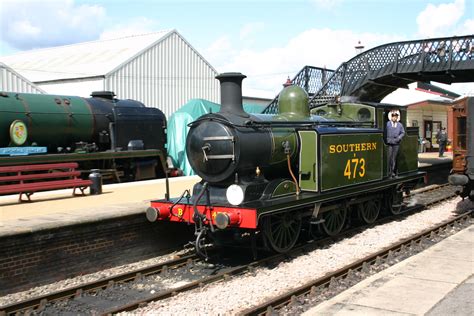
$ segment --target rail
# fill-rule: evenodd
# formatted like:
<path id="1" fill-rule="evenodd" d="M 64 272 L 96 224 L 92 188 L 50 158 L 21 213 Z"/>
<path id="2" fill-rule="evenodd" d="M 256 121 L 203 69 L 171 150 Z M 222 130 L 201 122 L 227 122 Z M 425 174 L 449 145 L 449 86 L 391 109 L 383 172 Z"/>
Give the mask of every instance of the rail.
<path id="1" fill-rule="evenodd" d="M 443 232 L 446 228 L 462 222 L 467 222 L 470 220 L 472 211 L 460 215 L 450 220 L 444 222 L 432 228 L 427 229 L 422 232 L 398 242 L 375 253 L 367 256 L 355 262 L 315 280 L 313 280 L 301 286 L 261 304 L 243 311 L 238 315 L 272 315 L 277 314 L 277 310 L 289 305 L 298 300 L 298 296 L 302 298 L 306 296 L 321 293 L 324 288 L 333 287 L 338 280 L 349 278 L 357 272 L 370 270 L 370 266 L 377 265 L 381 265 L 390 262 L 395 253 L 400 253 L 404 251 L 408 248 L 412 248 L 422 245 L 426 239 L 434 237 L 434 234 Z"/>

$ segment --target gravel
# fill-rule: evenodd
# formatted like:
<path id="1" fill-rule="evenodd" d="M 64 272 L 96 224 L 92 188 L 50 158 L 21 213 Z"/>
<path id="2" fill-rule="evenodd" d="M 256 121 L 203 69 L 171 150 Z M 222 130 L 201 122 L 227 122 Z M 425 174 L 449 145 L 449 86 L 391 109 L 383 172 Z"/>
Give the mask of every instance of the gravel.
<path id="1" fill-rule="evenodd" d="M 132 314 L 175 315 L 207 315 L 212 314 L 231 315 L 299 286 L 313 279 L 320 277 L 330 271 L 335 270 L 388 246 L 397 241 L 401 240 L 453 217 L 463 210 L 474 209 L 473 203 L 467 200 L 463 201 L 458 198 L 437 205 L 430 209 L 393 222 L 368 229 L 354 237 L 345 239 L 321 249 L 316 250 L 287 262 L 283 262 L 272 268 L 259 268 L 251 274 L 237 277 L 228 281 L 209 285 L 197 290 L 179 294 L 172 298 L 165 300 L 151 303 L 143 308 L 137 310 Z"/>
<path id="2" fill-rule="evenodd" d="M 28 290 L 6 295 L 0 298 L 0 306 L 8 305 L 17 302 L 49 293 L 69 288 L 83 284 L 107 278 L 116 275 L 138 269 L 143 267 L 150 266 L 164 262 L 185 254 L 188 250 L 178 251 L 165 255 L 134 263 L 123 265 L 116 267 L 89 274 L 63 280 L 46 285 L 32 288 Z"/>

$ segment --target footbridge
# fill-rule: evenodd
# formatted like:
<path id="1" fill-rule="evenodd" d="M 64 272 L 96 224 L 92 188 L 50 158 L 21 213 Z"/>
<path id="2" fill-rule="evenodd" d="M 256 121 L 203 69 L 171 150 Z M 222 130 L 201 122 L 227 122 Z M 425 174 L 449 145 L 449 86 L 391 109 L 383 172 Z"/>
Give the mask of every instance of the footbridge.
<path id="1" fill-rule="evenodd" d="M 350 96 L 362 101 L 380 102 L 384 97 L 399 88 L 408 88 L 408 84 L 415 82 L 427 82 L 432 81 L 449 84 L 459 82 L 474 82 L 474 35 L 467 35 L 444 38 L 438 38 L 399 42 L 382 45 L 366 51 L 340 65 L 335 71 L 306 66 L 296 76 L 291 82 L 304 88 L 310 96 L 310 107 L 313 108 L 319 105 L 334 101 L 338 96 Z M 264 111 L 264 113 L 277 113 L 277 96 Z M 316 77 L 311 79 L 307 75 Z M 325 71 L 325 77 L 321 74 Z"/>

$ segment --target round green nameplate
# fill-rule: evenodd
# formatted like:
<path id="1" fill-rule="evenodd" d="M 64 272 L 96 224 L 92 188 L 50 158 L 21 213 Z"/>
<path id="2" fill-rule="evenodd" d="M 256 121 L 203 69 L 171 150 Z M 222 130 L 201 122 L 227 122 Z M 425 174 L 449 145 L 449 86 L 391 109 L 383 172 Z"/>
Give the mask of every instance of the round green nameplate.
<path id="1" fill-rule="evenodd" d="M 14 120 L 10 126 L 10 138 L 12 143 L 18 146 L 19 146 L 23 145 L 26 141 L 28 136 L 27 126 L 20 120 Z"/>

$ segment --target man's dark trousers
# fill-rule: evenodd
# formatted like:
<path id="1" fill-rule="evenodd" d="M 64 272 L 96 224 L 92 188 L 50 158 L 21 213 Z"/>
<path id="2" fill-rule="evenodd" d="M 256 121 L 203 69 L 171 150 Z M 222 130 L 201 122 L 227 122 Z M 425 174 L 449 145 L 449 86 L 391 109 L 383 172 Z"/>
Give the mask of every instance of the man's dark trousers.
<path id="1" fill-rule="evenodd" d="M 439 157 L 442 157 L 444 154 L 446 147 L 446 141 L 440 141 L 439 144 Z"/>
<path id="2" fill-rule="evenodd" d="M 389 166 L 388 165 L 389 169 L 388 175 L 391 176 L 396 176 L 396 164 L 397 156 L 399 149 L 399 145 L 397 144 L 395 145 L 393 144 L 388 146 L 388 152 L 389 160 L 388 158 Z"/>

